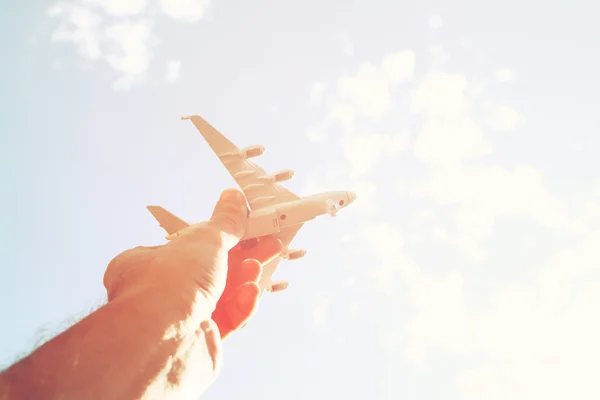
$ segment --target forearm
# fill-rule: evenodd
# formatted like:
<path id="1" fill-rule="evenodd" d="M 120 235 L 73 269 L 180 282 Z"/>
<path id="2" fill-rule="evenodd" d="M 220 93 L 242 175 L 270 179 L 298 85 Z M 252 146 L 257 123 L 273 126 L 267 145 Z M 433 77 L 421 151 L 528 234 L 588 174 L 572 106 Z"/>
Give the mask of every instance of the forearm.
<path id="1" fill-rule="evenodd" d="M 110 302 L 63 333 L 46 343 L 29 356 L 0 374 L 0 399 L 24 398 L 55 399 L 114 399 L 169 398 L 169 394 L 187 389 L 182 386 L 189 383 L 195 387 L 189 389 L 195 397 L 212 382 L 216 374 L 220 340 L 216 326 L 201 321 L 209 319 L 210 314 L 200 308 L 193 299 L 186 300 L 180 296 L 175 297 L 155 290 L 144 290 Z M 192 373 L 195 379 L 185 379 L 186 375 Z"/>

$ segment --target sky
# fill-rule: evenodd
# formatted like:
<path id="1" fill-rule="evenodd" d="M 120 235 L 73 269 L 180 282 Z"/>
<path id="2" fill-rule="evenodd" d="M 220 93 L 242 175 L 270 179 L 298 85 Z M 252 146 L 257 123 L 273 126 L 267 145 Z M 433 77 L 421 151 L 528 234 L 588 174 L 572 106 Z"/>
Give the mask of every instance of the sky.
<path id="1" fill-rule="evenodd" d="M 200 114 L 240 147 L 261 143 L 268 150 L 257 161 L 269 172 L 291 167 L 297 174 L 284 185 L 301 196 L 332 190 L 354 190 L 359 198 L 335 217 L 324 216 L 304 226 L 291 247 L 309 250 L 303 259 L 282 262 L 274 278 L 291 282 L 287 291 L 262 296 L 259 310 L 247 327 L 226 341 L 223 371 L 202 399 L 258 398 L 269 399 L 533 399 L 600 399 L 600 319 L 600 180 L 598 95 L 600 91 L 597 14 L 585 2 L 483 1 L 348 1 L 118 0 L 28 1 L 16 8 L 1 4 L 0 159 L 0 318 L 0 365 L 7 366 L 106 301 L 101 279 L 108 261 L 129 247 L 164 243 L 164 233 L 144 206 L 157 203 L 190 223 L 208 218 L 221 191 L 236 184 L 189 121 L 180 121 L 181 115 Z"/>

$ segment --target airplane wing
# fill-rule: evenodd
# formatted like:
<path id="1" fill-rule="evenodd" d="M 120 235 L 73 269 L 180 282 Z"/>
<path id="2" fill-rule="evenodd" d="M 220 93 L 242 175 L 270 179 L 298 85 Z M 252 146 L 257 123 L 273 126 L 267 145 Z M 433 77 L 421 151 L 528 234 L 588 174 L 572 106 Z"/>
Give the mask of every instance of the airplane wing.
<path id="1" fill-rule="evenodd" d="M 259 283 L 260 288 L 263 290 L 270 290 L 271 286 L 273 285 L 272 276 L 281 261 L 281 257 L 278 257 L 273 260 L 267 264 L 263 265 L 263 271 Z M 281 232 L 274 236 L 279 239 L 282 243 L 284 249 L 287 249 L 289 245 L 303 224 L 299 224 L 286 228 L 282 229 Z"/>
<path id="2" fill-rule="evenodd" d="M 169 235 L 174 233 L 189 226 L 189 224 L 179 218 L 163 208 L 159 206 L 147 206 L 147 208 L 154 217 L 159 223 L 160 225 Z"/>
<path id="3" fill-rule="evenodd" d="M 242 190 L 250 206 L 250 210 L 256 210 L 280 203 L 299 199 L 299 197 L 282 186 L 280 184 L 269 182 L 268 175 L 265 170 L 253 162 L 247 159 L 232 157 L 232 154 L 236 154 L 240 150 L 224 136 L 200 116 L 195 115 L 188 117 L 184 117 L 181 119 L 190 119 L 226 168 L 230 174 Z"/>

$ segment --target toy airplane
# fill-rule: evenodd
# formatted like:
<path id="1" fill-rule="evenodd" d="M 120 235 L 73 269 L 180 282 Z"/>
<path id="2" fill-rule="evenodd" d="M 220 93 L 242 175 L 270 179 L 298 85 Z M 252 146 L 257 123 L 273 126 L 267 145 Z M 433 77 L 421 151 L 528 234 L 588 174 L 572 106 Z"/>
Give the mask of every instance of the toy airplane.
<path id="1" fill-rule="evenodd" d="M 185 116 L 183 120 L 190 119 L 242 190 L 249 205 L 250 210 L 245 235 L 240 242 L 243 245 L 263 236 L 272 235 L 281 241 L 284 249 L 280 257 L 263 266 L 263 272 L 259 282 L 261 289 L 273 292 L 284 290 L 288 287 L 288 281 L 273 282 L 271 278 L 282 258 L 290 260 L 299 259 L 305 255 L 306 250 L 292 250 L 288 248 L 290 243 L 304 223 L 321 215 L 328 214 L 334 217 L 340 209 L 349 206 L 356 198 L 356 194 L 348 191 L 334 191 L 300 198 L 278 183 L 291 179 L 294 173 L 292 170 L 283 170 L 270 175 L 262 168 L 248 159 L 262 155 L 265 150 L 263 146 L 257 145 L 239 149 L 200 116 Z M 205 223 L 189 224 L 159 206 L 146 206 L 167 233 L 166 240 L 172 240 L 192 231 Z"/>

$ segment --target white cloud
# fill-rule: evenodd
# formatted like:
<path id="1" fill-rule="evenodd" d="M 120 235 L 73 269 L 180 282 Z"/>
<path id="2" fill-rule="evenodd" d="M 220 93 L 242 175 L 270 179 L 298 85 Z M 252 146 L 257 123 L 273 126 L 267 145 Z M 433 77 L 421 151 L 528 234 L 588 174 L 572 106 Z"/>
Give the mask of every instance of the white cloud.
<path id="1" fill-rule="evenodd" d="M 385 55 L 379 67 L 370 62 L 364 62 L 360 64 L 357 73 L 353 76 L 344 75 L 337 80 L 337 94 L 340 100 L 348 102 L 353 108 L 354 114 L 365 116 L 377 120 L 389 112 L 392 106 L 390 91 L 391 86 L 410 81 L 414 76 L 415 56 L 411 49 Z"/>
<path id="2" fill-rule="evenodd" d="M 557 254 L 542 268 L 537 277 L 532 283 L 511 285 L 498 290 L 492 297 L 488 307 L 473 315 L 475 321 L 473 342 L 477 348 L 477 358 L 482 361 L 480 366 L 458 373 L 457 382 L 463 393 L 502 391 L 502 398 L 522 400 L 536 398 L 558 399 L 567 398 L 594 399 L 600 397 L 600 390 L 595 382 L 600 370 L 597 360 L 600 356 L 600 345 L 597 339 L 600 335 L 600 324 L 595 316 L 600 312 L 600 296 L 597 291 L 600 260 L 600 233 L 590 236 L 578 244 Z M 499 377 L 503 383 L 502 388 L 498 387 Z"/>
<path id="3" fill-rule="evenodd" d="M 457 393 L 461 399 L 511 399 L 526 400 L 536 398 L 560 399 L 571 397 L 593 399 L 600 397 L 600 390 L 595 383 L 600 370 L 597 360 L 600 356 L 600 323 L 597 318 L 590 318 L 600 312 L 600 295 L 597 289 L 600 270 L 600 231 L 570 247 L 554 254 L 529 282 L 500 286 L 489 295 L 471 300 L 466 295 L 466 283 L 463 274 L 456 271 L 445 274 L 431 274 L 415 269 L 407 294 L 414 312 L 401 331 L 382 335 L 382 344 L 390 351 L 403 347 L 406 360 L 418 368 L 426 367 L 433 356 L 442 355 L 458 362 L 459 367 L 454 370 Z M 384 260 L 392 257 L 392 242 L 398 247 L 398 239 L 384 240 L 394 236 L 379 223 L 379 228 L 368 233 L 376 239 L 366 243 Z M 431 215 L 422 213 L 428 221 Z M 394 276 L 388 275 L 385 283 Z"/>
<path id="4" fill-rule="evenodd" d="M 437 73 L 430 73 L 424 78 L 415 91 L 413 95 L 410 109 L 412 113 L 423 114 L 426 116 L 440 117 L 453 116 L 467 112 L 467 107 L 465 93 L 467 86 L 467 80 L 465 75 L 461 74 Z"/>
<path id="5" fill-rule="evenodd" d="M 52 17 L 60 17 L 59 26 L 52 36 L 52 40 L 58 42 L 65 41 L 74 43 L 82 57 L 94 61 L 104 60 L 119 75 L 112 85 L 115 90 L 129 90 L 134 83 L 142 81 L 150 63 L 151 51 L 152 26 L 150 21 L 146 20 L 131 21 L 127 20 L 119 20 L 115 22 L 108 22 L 87 8 L 72 4 L 59 3 L 49 9 L 48 14 Z M 129 2 L 119 3 L 94 0 L 93 3 L 108 9 L 112 13 L 119 15 L 119 13 L 132 13 L 146 3 L 138 2 Z"/>
<path id="6" fill-rule="evenodd" d="M 342 53 L 346 56 L 353 56 L 355 52 L 354 47 L 354 46 L 347 33 L 346 34 L 345 32 L 340 34 L 340 38 L 342 46 Z"/>
<path id="7" fill-rule="evenodd" d="M 77 47 L 78 51 L 82 57 L 92 60 L 96 60 L 100 58 L 102 54 L 98 37 L 98 31 L 102 22 L 102 18 L 88 9 L 77 5 L 58 4 L 49 9 L 48 14 L 52 17 L 63 17 L 57 29 L 52 35 L 51 40 L 57 42 L 71 42 Z"/>
<path id="8" fill-rule="evenodd" d="M 432 175 L 430 180 L 414 187 L 412 194 L 418 197 L 428 197 L 440 205 L 456 203 L 464 205 L 470 209 L 478 209 L 485 208 L 494 210 L 494 214 L 530 216 L 547 226 L 557 226 L 563 224 L 566 220 L 563 210 L 561 201 L 546 188 L 540 174 L 534 167 L 527 165 L 520 165 L 510 169 L 500 165 L 490 166 L 448 168 L 437 171 Z"/>
<path id="9" fill-rule="evenodd" d="M 436 72 L 426 75 L 414 91 L 410 107 L 411 111 L 422 116 L 421 129 L 413 143 L 413 150 L 417 160 L 432 167 L 429 174 L 430 179 L 409 189 L 412 196 L 431 199 L 439 205 L 456 204 L 450 213 L 451 227 L 435 226 L 429 234 L 430 238 L 439 242 L 451 242 L 474 262 L 483 262 L 487 254 L 482 246 L 483 241 L 493 233 L 496 220 L 501 217 L 518 217 L 532 220 L 547 228 L 566 229 L 571 232 L 585 231 L 585 224 L 568 217 L 558 199 L 545 188 L 537 171 L 530 166 L 516 166 L 512 171 L 501 166 L 462 167 L 466 161 L 483 157 L 491 153 L 491 141 L 485 138 L 483 129 L 474 118 L 474 109 L 471 105 L 469 95 L 474 96 L 464 75 Z M 522 119 L 512 107 L 487 107 L 491 115 L 487 121 L 491 128 L 498 130 L 512 130 Z"/>
<path id="10" fill-rule="evenodd" d="M 58 28 L 52 33 L 52 41 L 57 42 L 72 42 L 84 59 L 95 61 L 104 60 L 118 75 L 112 86 L 116 90 L 127 90 L 146 79 L 152 56 L 152 47 L 157 41 L 152 31 L 155 15 L 143 17 L 148 9 L 148 0 L 77 0 L 73 2 L 60 2 L 48 9 L 48 15 L 53 18 L 60 18 Z M 182 22 L 196 22 L 203 18 L 209 4 L 209 0 L 161 0 L 160 6 L 164 14 Z M 177 61 L 168 61 L 166 78 L 168 82 L 174 82 L 178 77 L 180 66 Z"/>
<path id="11" fill-rule="evenodd" d="M 420 232 L 426 232 L 426 240 L 429 242 L 441 243 L 447 241 L 449 234 L 447 230 L 440 222 L 435 212 L 431 209 L 423 209 L 412 214 L 410 221 L 410 225 L 419 239 L 421 236 Z"/>
<path id="12" fill-rule="evenodd" d="M 549 188 L 543 175 L 536 167 L 527 164 L 507 165 L 487 162 L 483 157 L 491 152 L 492 144 L 480 125 L 497 130 L 511 130 L 524 120 L 511 106 L 484 106 L 489 94 L 483 90 L 490 82 L 482 81 L 475 85 L 461 73 L 430 72 L 416 85 L 407 110 L 398 110 L 404 103 L 394 103 L 393 74 L 387 73 L 385 65 L 393 64 L 388 56 L 386 63 L 361 63 L 356 74 L 341 77 L 336 88 L 323 94 L 327 123 L 339 123 L 342 129 L 338 140 L 346 160 L 321 175 L 352 182 L 358 176 L 365 192 L 370 187 L 376 195 L 378 186 L 366 179 L 368 173 L 378 176 L 387 172 L 377 168 L 381 158 L 398 156 L 389 135 L 370 132 L 390 132 L 387 124 L 396 117 L 395 123 L 411 112 L 422 119 L 412 148 L 424 177 L 415 183 L 404 183 L 404 193 L 423 209 L 400 227 L 391 221 L 376 221 L 372 215 L 349 234 L 368 251 L 370 263 L 362 269 L 378 295 L 377 301 L 385 301 L 401 309 L 409 308 L 409 314 L 402 316 L 400 328 L 388 328 L 388 334 L 376 333 L 388 351 L 401 349 L 412 366 L 425 366 L 434 357 L 448 358 L 458 396 L 465 399 L 599 398 L 600 392 L 595 382 L 600 370 L 597 360 L 600 356 L 600 324 L 594 316 L 600 312 L 600 296 L 597 289 L 600 276 L 600 233 L 590 234 L 600 219 L 600 207 L 596 199 L 576 198 L 577 210 Z M 551 260 L 541 267 L 526 264 L 508 251 L 476 270 L 456 262 L 453 250 L 459 249 L 474 262 L 486 262 L 488 244 L 501 218 L 515 228 L 517 252 L 533 253 L 527 259 Z M 519 229 L 533 222 L 551 234 L 552 239 L 567 237 L 563 245 L 586 236 L 579 244 L 553 255 L 555 249 L 547 244 L 543 235 L 524 241 Z M 427 239 L 429 246 L 421 268 L 411 256 L 413 236 Z M 513 81 L 515 73 L 497 70 L 493 79 L 504 82 Z M 408 80 L 413 79 L 413 66 Z M 375 203 L 375 194 L 368 202 Z"/>
<path id="13" fill-rule="evenodd" d="M 503 68 L 501 69 L 497 69 L 494 74 L 495 78 L 497 81 L 505 83 L 514 81 L 515 77 L 515 75 L 513 71 L 509 69 Z"/>
<path id="14" fill-rule="evenodd" d="M 414 227 L 419 227 L 433 223 L 437 220 L 435 213 L 432 209 L 424 209 L 413 213 L 410 219 L 411 225 L 416 226 Z"/>
<path id="15" fill-rule="evenodd" d="M 354 110 L 359 114 L 376 119 L 380 118 L 391 109 L 391 97 L 389 91 L 389 83 L 378 67 L 369 62 L 365 62 L 360 64 L 358 72 L 355 76 L 343 76 L 339 78 L 337 83 L 338 93 L 341 99 L 349 102 L 354 106 Z"/>
<path id="16" fill-rule="evenodd" d="M 466 97 L 467 81 L 465 76 L 460 74 L 430 73 L 423 80 L 415 90 L 412 97 L 410 108 L 413 113 L 422 114 L 424 118 L 422 124 L 421 130 L 414 143 L 413 150 L 418 160 L 430 164 L 458 164 L 467 159 L 486 155 L 491 152 L 491 144 L 484 138 L 482 128 L 473 119 L 470 115 Z"/>
<path id="17" fill-rule="evenodd" d="M 358 70 L 354 75 L 346 74 L 337 79 L 336 85 L 332 88 L 327 83 L 315 83 L 310 90 L 309 101 L 312 106 L 318 107 L 325 106 L 327 113 L 325 120 L 308 128 L 307 133 L 309 141 L 318 142 L 324 140 L 326 132 L 335 124 L 340 123 L 343 135 L 341 139 L 345 157 L 354 164 L 353 171 L 355 177 L 367 173 L 380 159 L 394 155 L 403 150 L 408 145 L 408 135 L 404 127 L 396 126 L 398 133 L 390 135 L 384 134 L 373 135 L 365 132 L 357 126 L 357 118 L 366 117 L 377 122 L 392 111 L 392 102 L 390 89 L 396 85 L 411 81 L 414 77 L 415 57 L 413 50 L 403 50 L 384 55 L 379 66 L 369 62 L 364 62 L 359 65 Z M 361 151 L 360 146 L 366 146 Z M 389 127 L 385 129 L 389 132 Z"/>
<path id="18" fill-rule="evenodd" d="M 161 0 L 161 8 L 162 12 L 173 19 L 188 23 L 194 23 L 200 21 L 205 16 L 210 3 L 210 0 Z"/>
<path id="19" fill-rule="evenodd" d="M 59 2 L 50 7 L 47 11 L 47 15 L 50 17 L 56 17 L 62 15 L 65 11 L 66 6 L 65 3 Z"/>
<path id="20" fill-rule="evenodd" d="M 392 84 L 398 84 L 413 81 L 416 58 L 414 52 L 411 50 L 403 50 L 393 53 L 388 53 L 382 58 L 381 68 L 389 83 Z"/>
<path id="21" fill-rule="evenodd" d="M 465 115 L 461 115 L 453 118 L 433 118 L 425 121 L 420 132 L 415 141 L 413 147 L 414 153 L 417 159 L 425 163 L 442 165 L 457 164 L 469 158 L 480 157 L 490 153 L 491 149 L 490 143 L 484 139 L 481 127 L 471 118 Z"/>
<path id="22" fill-rule="evenodd" d="M 113 86 L 117 90 L 127 90 L 136 82 L 140 81 L 147 70 L 149 66 L 151 55 L 149 45 L 149 41 L 151 37 L 151 27 L 149 23 L 145 22 L 121 22 L 109 26 L 105 31 L 105 36 L 112 48 L 106 55 L 106 60 L 115 70 L 121 74 Z"/>
<path id="23" fill-rule="evenodd" d="M 400 277 L 406 281 L 411 282 L 418 278 L 420 271 L 418 266 L 406 253 L 404 248 L 405 242 L 405 237 L 399 230 L 386 221 L 377 221 L 363 224 L 357 230 L 362 242 L 366 248 L 375 256 L 371 258 L 374 265 L 368 268 L 368 276 L 374 284 L 377 291 L 381 294 L 385 296 L 391 297 L 397 294 L 397 287 L 400 282 Z"/>
<path id="24" fill-rule="evenodd" d="M 101 9 L 105 12 L 110 15 L 121 17 L 139 14 L 146 10 L 148 2 L 147 0 L 83 0 L 83 4 L 94 6 Z"/>
<path id="25" fill-rule="evenodd" d="M 600 198 L 600 181 L 598 181 L 594 183 L 592 189 L 593 195 L 599 198 Z"/>
<path id="26" fill-rule="evenodd" d="M 181 61 L 177 60 L 172 60 L 167 63 L 167 70 L 165 78 L 166 82 L 171 83 L 176 82 L 179 77 L 181 66 Z"/>
<path id="27" fill-rule="evenodd" d="M 392 107 L 391 89 L 400 84 L 409 82 L 414 79 L 415 57 L 413 50 L 402 50 L 384 55 L 379 64 L 368 62 L 360 63 L 356 74 L 347 74 L 337 79 L 337 84 L 332 88 L 322 83 L 314 85 L 311 89 L 311 103 L 315 105 L 325 105 L 326 118 L 308 130 L 309 139 L 316 141 L 322 140 L 324 131 L 334 128 L 335 123 L 342 127 L 339 141 L 346 163 L 335 169 L 328 168 L 326 175 L 319 171 L 318 178 L 310 182 L 309 192 L 313 192 L 326 187 L 324 182 L 335 179 L 336 183 L 356 192 L 359 196 L 351 208 L 365 216 L 375 214 L 377 210 L 376 203 L 378 188 L 374 181 L 364 179 L 364 177 L 374 171 L 379 164 L 398 155 L 408 147 L 409 136 L 405 121 Z M 415 265 L 409 260 L 405 262 L 405 255 L 394 252 L 376 267 L 369 269 L 370 278 L 375 284 L 380 292 L 391 295 L 394 291 L 395 283 L 390 277 L 406 268 L 406 273 Z M 389 226 L 368 226 L 363 229 L 359 229 L 356 235 L 365 235 L 365 240 L 375 240 L 369 232 L 376 236 L 396 233 L 390 231 Z M 374 132 L 374 128 L 367 130 L 363 128 L 361 119 L 370 122 L 372 127 L 377 126 L 385 118 L 385 128 Z M 400 249 L 395 242 L 391 249 Z"/>
<path id="28" fill-rule="evenodd" d="M 468 400 L 478 400 L 482 399 L 491 400 L 507 399 L 506 394 L 501 387 L 497 370 L 493 366 L 485 365 L 476 367 L 462 370 L 457 373 L 455 379 L 455 384 L 461 399 Z"/>
<path id="29" fill-rule="evenodd" d="M 346 234 L 339 238 L 339 243 L 350 243 L 354 241 L 354 236 L 351 234 Z"/>
<path id="30" fill-rule="evenodd" d="M 431 240 L 432 240 L 437 243 L 442 243 L 447 241 L 449 237 L 449 233 L 448 232 L 444 227 L 440 225 L 437 225 L 432 228 L 430 235 Z"/>
<path id="31" fill-rule="evenodd" d="M 428 19 L 428 24 L 431 29 L 438 29 L 442 26 L 443 22 L 442 17 L 438 14 L 432 14 Z"/>
<path id="32" fill-rule="evenodd" d="M 381 344 L 389 350 L 395 350 L 402 346 L 406 360 L 416 367 L 425 368 L 431 351 L 439 351 L 455 355 L 468 356 L 472 350 L 470 339 L 472 335 L 472 325 L 464 292 L 464 279 L 461 273 L 455 271 L 442 275 L 423 272 L 419 266 L 406 253 L 404 236 L 397 228 L 386 222 L 380 221 L 361 226 L 359 230 L 362 242 L 373 254 L 374 265 L 368 268 L 368 274 L 379 293 L 405 305 L 407 299 L 413 311 L 401 331 L 389 331 L 380 338 Z M 428 221 L 436 220 L 434 216 L 428 211 L 420 215 Z M 408 284 L 408 292 L 404 288 L 400 293 L 398 284 Z"/>
<path id="33" fill-rule="evenodd" d="M 455 355 L 467 355 L 471 349 L 469 337 L 469 316 L 463 291 L 464 282 L 461 274 L 455 271 L 446 275 L 426 274 L 421 273 L 412 282 L 408 295 L 414 310 L 414 317 L 409 320 L 406 325 L 407 336 L 407 346 L 405 350 L 405 355 L 409 361 L 420 367 L 425 366 L 428 352 L 436 350 Z"/>
<path id="34" fill-rule="evenodd" d="M 344 135 L 341 139 L 341 143 L 344 155 L 351 165 L 352 169 L 351 176 L 356 178 L 368 174 L 381 162 L 387 158 L 394 156 L 405 150 L 408 145 L 408 131 L 403 131 L 395 135 L 383 134 L 352 134 Z"/>
<path id="35" fill-rule="evenodd" d="M 600 231 L 571 247 L 556 253 L 536 274 L 530 282 L 500 286 L 489 295 L 471 300 L 466 294 L 467 283 L 463 274 L 455 271 L 444 274 L 422 272 L 417 266 L 412 275 L 402 274 L 409 284 L 407 296 L 414 312 L 401 331 L 383 335 L 382 342 L 390 350 L 403 347 L 406 359 L 416 367 L 425 367 L 434 355 L 441 355 L 458 361 L 460 366 L 455 371 L 455 384 L 461 399 L 497 398 L 525 400 L 535 398 L 563 399 L 575 393 L 577 398 L 594 399 L 600 397 L 600 390 L 595 384 L 600 368 L 597 361 L 600 356 L 600 323 L 597 318 L 589 318 L 600 313 L 600 295 L 597 289 L 600 270 Z M 383 260 L 391 260 L 395 256 L 394 249 L 401 247 L 401 237 L 394 238 L 394 230 L 380 223 L 366 233 L 373 240 L 364 242 Z M 395 277 L 384 273 L 381 283 L 388 286 Z M 431 213 L 422 213 L 425 220 L 431 220 Z"/>
<path id="36" fill-rule="evenodd" d="M 148 42 L 150 38 L 150 28 L 149 24 L 140 22 L 136 23 L 124 22 L 126 23 L 117 23 L 108 27 L 105 32 L 106 38 L 116 46 L 116 51 L 107 56 L 107 60 L 116 70 L 129 75 L 138 75 L 147 70 L 150 59 L 148 47 Z"/>
<path id="37" fill-rule="evenodd" d="M 307 128 L 307 130 L 306 134 L 309 140 L 309 141 L 317 143 L 317 142 L 321 142 L 326 138 L 325 133 L 323 129 L 319 127 L 313 126 Z"/>
<path id="38" fill-rule="evenodd" d="M 388 332 L 380 335 L 379 342 L 384 348 L 388 354 L 397 352 L 401 349 L 404 344 L 404 339 L 401 333 L 397 332 Z"/>
<path id="39" fill-rule="evenodd" d="M 354 105 L 346 104 L 340 102 L 336 102 L 330 105 L 330 112 L 328 116 L 328 123 L 335 122 L 339 122 L 342 126 L 344 132 L 355 132 L 356 128 L 355 123 L 357 118 L 357 114 L 356 109 Z"/>
<path id="40" fill-rule="evenodd" d="M 487 121 L 488 125 L 493 129 L 499 131 L 507 131 L 512 130 L 522 121 L 518 113 L 513 107 L 507 106 L 498 106 L 500 107 L 495 107 L 491 110 L 491 114 Z"/>
<path id="41" fill-rule="evenodd" d="M 450 167 L 435 170 L 428 180 L 413 186 L 409 191 L 411 196 L 422 199 L 429 199 L 439 206 L 454 205 L 450 215 L 453 225 L 452 242 L 475 261 L 482 261 L 485 256 L 480 244 L 493 233 L 496 222 L 499 218 L 515 217 L 533 221 L 546 228 L 563 230 L 576 233 L 584 231 L 585 225 L 567 215 L 563 201 L 547 189 L 540 174 L 534 167 L 527 165 L 519 165 L 512 168 L 497 165 L 491 166 Z"/>

